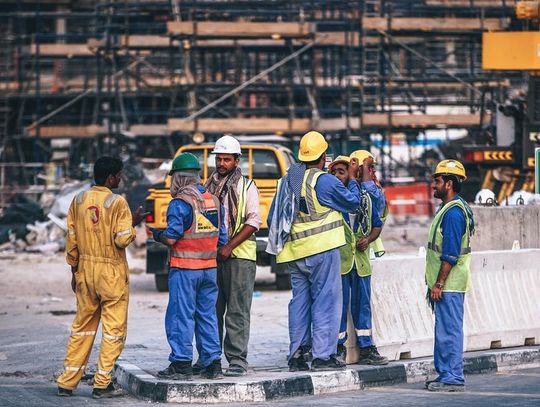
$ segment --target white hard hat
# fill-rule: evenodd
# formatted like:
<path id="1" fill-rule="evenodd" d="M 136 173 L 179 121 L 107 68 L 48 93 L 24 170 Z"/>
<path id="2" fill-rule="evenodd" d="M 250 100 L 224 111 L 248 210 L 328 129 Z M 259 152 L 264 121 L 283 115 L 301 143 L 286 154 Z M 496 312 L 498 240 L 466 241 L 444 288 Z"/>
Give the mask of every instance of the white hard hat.
<path id="1" fill-rule="evenodd" d="M 230 136 L 223 136 L 216 141 L 212 154 L 236 154 L 241 155 L 241 150 L 240 143 L 234 137 Z"/>

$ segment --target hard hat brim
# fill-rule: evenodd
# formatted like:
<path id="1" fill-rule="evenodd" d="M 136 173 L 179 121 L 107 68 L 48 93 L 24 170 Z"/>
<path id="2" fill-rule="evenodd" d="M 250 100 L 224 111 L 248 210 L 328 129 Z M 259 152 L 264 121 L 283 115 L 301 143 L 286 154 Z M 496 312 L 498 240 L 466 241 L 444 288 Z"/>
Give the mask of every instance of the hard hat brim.
<path id="1" fill-rule="evenodd" d="M 334 166 L 338 164 L 344 164 L 348 167 L 350 164 L 351 163 L 345 160 L 334 160 L 336 161 L 332 161 L 328 166 L 328 168 L 330 171 L 333 167 Z"/>
<path id="2" fill-rule="evenodd" d="M 432 178 L 434 178 L 438 176 L 451 175 L 455 176 L 459 178 L 463 181 L 464 181 L 468 178 L 464 175 L 456 174 L 457 173 L 443 172 L 438 172 L 433 174 L 432 173 Z"/>
<path id="3" fill-rule="evenodd" d="M 226 154 L 242 156 L 242 154 L 241 152 L 237 153 L 232 153 L 227 151 L 212 150 L 210 154 L 216 154 L 214 155 L 221 154 Z"/>

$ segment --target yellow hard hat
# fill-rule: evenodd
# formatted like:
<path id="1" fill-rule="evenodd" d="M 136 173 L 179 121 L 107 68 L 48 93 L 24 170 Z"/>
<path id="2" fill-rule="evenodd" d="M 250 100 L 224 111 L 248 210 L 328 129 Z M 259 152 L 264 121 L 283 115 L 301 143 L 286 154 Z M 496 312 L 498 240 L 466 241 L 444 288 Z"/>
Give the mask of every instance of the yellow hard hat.
<path id="1" fill-rule="evenodd" d="M 467 179 L 465 169 L 462 163 L 456 160 L 451 159 L 447 159 L 440 162 L 437 166 L 433 175 L 431 176 L 435 177 L 439 175 L 455 175 L 465 180 Z"/>
<path id="2" fill-rule="evenodd" d="M 342 155 L 338 155 L 328 166 L 328 171 L 331 171 L 334 165 L 337 164 L 342 163 L 347 165 L 350 163 L 350 159 L 348 156 Z"/>
<path id="3" fill-rule="evenodd" d="M 323 135 L 315 131 L 310 131 L 304 135 L 300 141 L 300 146 L 298 155 L 298 159 L 303 162 L 309 162 L 314 161 L 321 157 L 323 153 L 327 150 L 328 144 L 325 139 Z"/>
<path id="4" fill-rule="evenodd" d="M 351 160 L 352 159 L 354 158 L 358 160 L 360 166 L 361 165 L 362 165 L 364 160 L 369 157 L 373 158 L 373 163 L 377 165 L 375 158 L 369 151 L 365 150 L 355 150 L 350 156 Z"/>

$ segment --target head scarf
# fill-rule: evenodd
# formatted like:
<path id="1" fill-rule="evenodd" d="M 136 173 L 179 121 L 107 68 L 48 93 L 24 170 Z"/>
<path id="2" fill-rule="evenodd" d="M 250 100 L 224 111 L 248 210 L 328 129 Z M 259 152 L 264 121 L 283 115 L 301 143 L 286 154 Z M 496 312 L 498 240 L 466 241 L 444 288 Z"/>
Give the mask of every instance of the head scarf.
<path id="1" fill-rule="evenodd" d="M 236 222 L 238 211 L 238 206 L 239 194 L 237 186 L 242 176 L 241 169 L 238 167 L 225 176 L 221 176 L 216 170 L 210 175 L 206 183 L 206 187 L 208 192 L 218 197 L 221 204 L 227 203 L 227 212 L 225 215 L 225 219 L 229 238 L 232 237 L 236 227 Z"/>
<path id="2" fill-rule="evenodd" d="M 171 182 L 170 191 L 171 197 L 185 200 L 194 206 L 194 209 L 202 213 L 205 212 L 206 206 L 201 193 L 196 186 L 201 183 L 198 173 L 194 171 L 179 171 L 173 173 Z"/>

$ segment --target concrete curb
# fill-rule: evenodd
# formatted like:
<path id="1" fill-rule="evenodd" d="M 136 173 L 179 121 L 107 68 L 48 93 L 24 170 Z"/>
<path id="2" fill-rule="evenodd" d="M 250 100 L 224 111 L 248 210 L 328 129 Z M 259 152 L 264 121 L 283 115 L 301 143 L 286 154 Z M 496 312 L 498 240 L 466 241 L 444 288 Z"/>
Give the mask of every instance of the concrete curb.
<path id="1" fill-rule="evenodd" d="M 398 361 L 382 367 L 366 367 L 358 365 L 349 365 L 349 369 L 342 371 L 321 372 L 317 373 L 258 372 L 246 377 L 233 381 L 227 378 L 218 381 L 196 380 L 187 382 L 162 380 L 127 362 L 119 361 L 114 369 L 118 383 L 130 393 L 138 398 L 154 401 L 185 403 L 261 402 L 291 397 L 325 394 L 347 391 L 361 390 L 366 387 L 382 386 L 423 381 L 430 376 L 434 376 L 433 359 L 417 359 L 404 362 Z M 536 367 L 540 366 L 540 346 L 465 354 L 464 369 L 466 374 L 476 374 L 502 371 L 510 369 Z"/>

